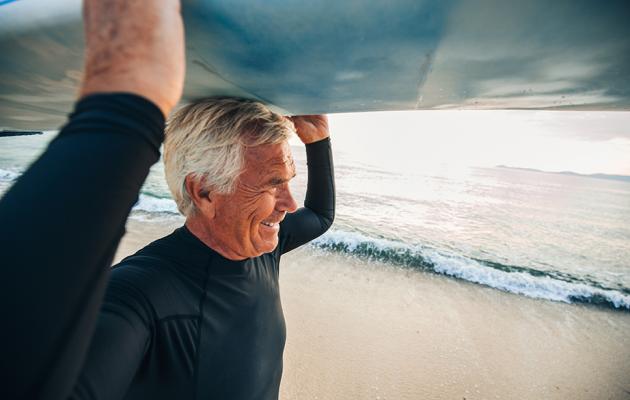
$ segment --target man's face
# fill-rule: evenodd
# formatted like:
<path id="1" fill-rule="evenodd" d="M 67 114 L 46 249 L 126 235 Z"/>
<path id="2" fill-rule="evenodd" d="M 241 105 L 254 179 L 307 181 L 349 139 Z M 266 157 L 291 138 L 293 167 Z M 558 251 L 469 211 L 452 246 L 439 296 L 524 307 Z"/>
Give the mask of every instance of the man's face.
<path id="1" fill-rule="evenodd" d="M 240 258 L 256 257 L 274 250 L 278 243 L 279 224 L 287 213 L 294 212 L 298 207 L 290 192 L 289 182 L 295 175 L 295 168 L 288 142 L 283 143 L 250 147 L 245 150 L 243 169 L 237 180 L 236 189 L 232 194 L 214 196 L 215 206 L 215 216 L 212 222 L 211 234 L 221 247 Z"/>

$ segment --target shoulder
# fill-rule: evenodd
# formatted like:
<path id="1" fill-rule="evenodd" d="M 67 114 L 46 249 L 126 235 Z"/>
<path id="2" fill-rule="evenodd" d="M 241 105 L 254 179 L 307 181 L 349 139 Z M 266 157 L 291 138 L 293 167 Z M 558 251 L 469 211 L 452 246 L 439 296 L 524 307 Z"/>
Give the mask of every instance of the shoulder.
<path id="1" fill-rule="evenodd" d="M 107 291 L 104 307 L 123 307 L 132 308 L 141 313 L 144 317 L 157 320 L 175 316 L 193 314 L 197 312 L 202 285 L 182 272 L 185 266 L 178 265 L 156 249 L 156 241 L 135 254 L 126 258 L 112 268 L 110 280 Z"/>

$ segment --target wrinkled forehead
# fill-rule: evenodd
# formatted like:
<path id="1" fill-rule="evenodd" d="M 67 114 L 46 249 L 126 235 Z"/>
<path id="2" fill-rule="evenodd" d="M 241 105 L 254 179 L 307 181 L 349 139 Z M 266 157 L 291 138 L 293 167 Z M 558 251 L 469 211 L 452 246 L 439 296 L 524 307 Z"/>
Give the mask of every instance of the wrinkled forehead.
<path id="1" fill-rule="evenodd" d="M 244 165 L 243 173 L 248 173 L 256 172 L 257 175 L 262 176 L 269 174 L 287 173 L 294 174 L 295 170 L 295 166 L 290 147 L 287 141 L 275 144 L 268 144 L 250 147 L 246 148 L 244 156 Z"/>

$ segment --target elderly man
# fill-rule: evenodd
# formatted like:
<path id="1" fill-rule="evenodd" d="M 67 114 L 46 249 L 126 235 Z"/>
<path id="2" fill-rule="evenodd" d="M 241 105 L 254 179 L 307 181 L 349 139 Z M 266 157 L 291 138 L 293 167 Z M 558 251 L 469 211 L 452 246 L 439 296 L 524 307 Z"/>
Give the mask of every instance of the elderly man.
<path id="1" fill-rule="evenodd" d="M 166 237 L 154 242 L 114 267 L 102 310 L 88 356 L 74 394 L 78 398 L 127 399 L 277 399 L 281 377 L 285 327 L 278 288 L 279 262 L 283 254 L 319 236 L 331 226 L 334 215 L 334 180 L 327 121 L 325 116 L 281 117 L 260 103 L 231 99 L 209 99 L 188 106 L 175 113 L 167 125 L 164 160 L 167 181 L 181 213 L 186 216 L 185 225 Z M 288 141 L 294 126 L 299 137 L 306 146 L 308 169 L 308 186 L 304 208 L 298 209 L 289 189 L 289 181 L 296 175 Z"/>

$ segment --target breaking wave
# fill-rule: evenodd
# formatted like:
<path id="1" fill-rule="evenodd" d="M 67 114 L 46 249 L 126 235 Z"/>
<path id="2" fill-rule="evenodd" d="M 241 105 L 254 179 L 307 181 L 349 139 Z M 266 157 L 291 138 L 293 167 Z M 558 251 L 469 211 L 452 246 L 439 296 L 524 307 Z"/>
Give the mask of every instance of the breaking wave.
<path id="1" fill-rule="evenodd" d="M 0 169 L 0 182 L 10 183 L 11 182 L 17 179 L 20 175 L 20 173 L 16 171 L 3 169 Z"/>
<path id="2" fill-rule="evenodd" d="M 179 213 L 175 201 L 170 198 L 163 198 L 141 193 L 139 196 L 138 202 L 133 206 L 133 211 L 142 211 L 150 213 L 163 213 L 170 214 L 179 215 Z"/>
<path id="3" fill-rule="evenodd" d="M 399 266 L 413 268 L 459 279 L 504 291 L 529 297 L 569 303 L 588 303 L 620 310 L 630 311 L 630 289 L 625 288 L 610 289 L 595 281 L 556 271 L 542 271 L 525 267 L 502 264 L 487 260 L 475 259 L 425 246 L 387 239 L 370 237 L 360 233 L 334 230 L 311 242 L 318 248 Z M 170 218 L 180 216 L 175 202 L 170 198 L 160 197 L 143 191 L 134 207 L 132 217 L 143 219 L 146 215 Z M 10 169 L 0 169 L 0 184 L 10 184 L 20 176 L 21 171 Z"/>
<path id="4" fill-rule="evenodd" d="M 373 238 L 356 232 L 331 231 L 311 243 L 319 248 L 400 266 L 414 268 L 460 279 L 500 290 L 533 298 L 572 303 L 589 303 L 621 310 L 630 310 L 630 289 L 617 290 L 603 287 L 594 282 L 565 274 L 550 273 L 522 267 L 504 265 L 493 262 L 473 259 L 418 245 L 412 245 L 387 239 Z"/>

